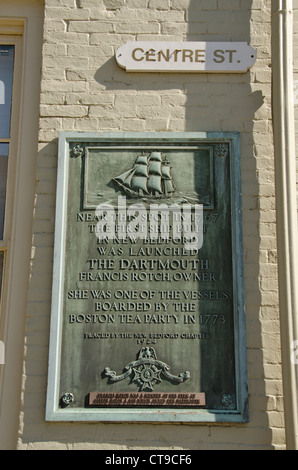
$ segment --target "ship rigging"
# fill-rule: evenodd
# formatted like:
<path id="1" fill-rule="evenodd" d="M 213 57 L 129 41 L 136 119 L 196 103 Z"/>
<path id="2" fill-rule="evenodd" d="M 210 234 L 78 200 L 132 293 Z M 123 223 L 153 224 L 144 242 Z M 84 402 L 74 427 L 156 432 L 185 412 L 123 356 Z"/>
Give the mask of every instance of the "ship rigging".
<path id="1" fill-rule="evenodd" d="M 162 159 L 161 152 L 153 152 L 148 156 L 144 155 L 139 155 L 136 159 L 133 167 L 113 179 L 125 192 L 127 194 L 133 197 L 164 198 L 168 198 L 172 196 L 175 191 L 174 185 L 173 185 L 170 162 L 166 158 Z"/>

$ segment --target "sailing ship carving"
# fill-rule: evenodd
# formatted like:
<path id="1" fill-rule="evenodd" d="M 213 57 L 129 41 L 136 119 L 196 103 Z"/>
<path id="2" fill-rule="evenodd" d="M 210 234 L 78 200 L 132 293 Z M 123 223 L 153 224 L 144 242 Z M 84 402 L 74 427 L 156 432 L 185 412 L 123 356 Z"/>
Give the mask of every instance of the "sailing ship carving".
<path id="1" fill-rule="evenodd" d="M 126 171 L 113 179 L 113 180 L 118 186 L 122 188 L 125 193 L 133 197 L 164 198 L 172 197 L 175 190 L 172 178 L 172 168 L 166 156 L 163 160 L 161 152 L 154 151 L 148 156 L 143 154 L 137 157 L 132 168 Z"/>

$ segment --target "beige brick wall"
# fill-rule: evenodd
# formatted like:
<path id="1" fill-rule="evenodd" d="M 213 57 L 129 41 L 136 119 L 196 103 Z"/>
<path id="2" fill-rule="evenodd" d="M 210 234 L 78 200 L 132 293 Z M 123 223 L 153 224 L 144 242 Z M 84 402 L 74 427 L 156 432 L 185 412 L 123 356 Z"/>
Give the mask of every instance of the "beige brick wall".
<path id="1" fill-rule="evenodd" d="M 39 145 L 30 289 L 28 298 L 22 406 L 18 449 L 128 449 L 135 448 L 158 449 L 283 449 L 285 445 L 280 354 L 275 227 L 274 165 L 271 114 L 271 23 L 270 0 L 46 0 L 41 91 Z M 58 131 L 241 131 L 241 152 L 246 310 L 247 320 L 247 348 L 250 422 L 240 426 L 125 424 L 44 423 L 45 412 L 52 270 Z M 117 66 L 114 57 L 115 50 L 128 40 L 151 40 L 172 40 L 247 41 L 258 50 L 258 60 L 249 73 L 228 75 L 188 74 L 128 74 Z"/>
<path id="2" fill-rule="evenodd" d="M 293 60 L 294 82 L 294 95 L 295 117 L 295 125 L 296 147 L 296 153 L 297 157 L 296 161 L 297 171 L 297 189 L 298 187 L 298 151 L 297 153 L 298 147 L 298 1 L 294 0 L 293 3 Z M 297 192 L 297 198 L 298 196 L 298 190 Z"/>

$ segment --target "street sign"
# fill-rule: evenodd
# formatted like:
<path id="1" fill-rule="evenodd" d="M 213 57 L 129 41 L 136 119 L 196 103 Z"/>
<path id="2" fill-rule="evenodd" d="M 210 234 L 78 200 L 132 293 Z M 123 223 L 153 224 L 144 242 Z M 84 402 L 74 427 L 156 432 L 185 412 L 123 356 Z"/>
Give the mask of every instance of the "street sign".
<path id="1" fill-rule="evenodd" d="M 256 60 L 257 55 L 255 50 L 245 42 L 160 42 L 148 41 L 144 42 L 130 41 L 120 47 L 116 53 L 116 59 L 118 64 L 128 72 L 170 72 L 174 73 L 178 72 L 187 73 L 245 73 L 252 67 Z"/>

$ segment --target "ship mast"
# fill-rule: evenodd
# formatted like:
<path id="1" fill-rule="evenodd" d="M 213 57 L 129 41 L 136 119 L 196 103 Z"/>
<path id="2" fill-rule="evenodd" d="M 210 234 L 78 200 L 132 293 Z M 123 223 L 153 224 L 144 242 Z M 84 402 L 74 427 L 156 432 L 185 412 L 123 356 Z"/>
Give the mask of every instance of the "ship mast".
<path id="1" fill-rule="evenodd" d="M 167 156 L 163 161 L 161 152 L 155 151 L 148 156 L 143 153 L 137 157 L 133 166 L 131 169 L 114 178 L 114 181 L 128 194 L 140 197 L 144 196 L 159 198 L 172 196 L 175 190 L 172 181 L 170 162 L 167 160 Z"/>

